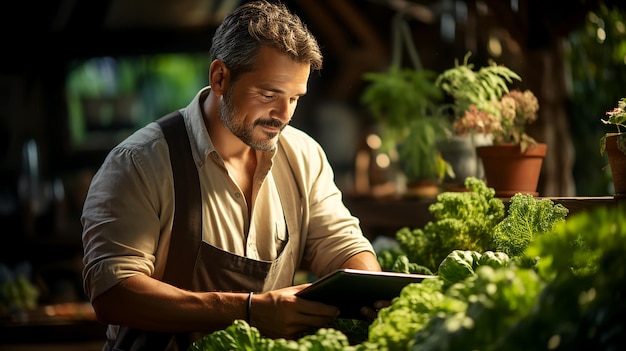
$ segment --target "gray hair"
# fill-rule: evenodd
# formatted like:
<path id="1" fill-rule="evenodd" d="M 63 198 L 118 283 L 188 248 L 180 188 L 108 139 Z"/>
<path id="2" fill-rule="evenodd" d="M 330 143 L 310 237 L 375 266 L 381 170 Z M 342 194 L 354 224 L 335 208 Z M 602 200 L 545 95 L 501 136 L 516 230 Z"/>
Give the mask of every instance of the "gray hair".
<path id="1" fill-rule="evenodd" d="M 264 46 L 279 50 L 297 62 L 310 64 L 312 70 L 321 70 L 323 57 L 316 39 L 299 17 L 289 11 L 283 3 L 271 3 L 263 0 L 245 3 L 226 16 L 215 32 L 210 53 L 211 58 L 223 61 L 232 73 L 233 80 L 242 73 L 248 72 L 254 69 L 259 48 Z"/>

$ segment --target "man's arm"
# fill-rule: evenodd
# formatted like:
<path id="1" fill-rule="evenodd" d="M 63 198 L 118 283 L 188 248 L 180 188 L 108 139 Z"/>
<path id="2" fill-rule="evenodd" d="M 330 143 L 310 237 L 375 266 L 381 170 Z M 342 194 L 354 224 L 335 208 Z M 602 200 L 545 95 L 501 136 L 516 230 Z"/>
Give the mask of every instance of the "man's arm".
<path id="1" fill-rule="evenodd" d="M 97 316 L 100 321 L 108 324 L 121 325 L 139 329 L 166 332 L 210 332 L 226 328 L 236 319 L 246 319 L 248 293 L 212 292 L 193 292 L 181 289 L 141 274 L 126 279 L 94 299 L 93 304 Z M 336 307 L 295 297 L 295 293 L 309 284 L 301 285 L 253 295 L 251 313 L 251 324 L 259 329 L 263 335 L 274 338 L 293 338 L 312 327 L 320 327 L 329 323 L 339 314 Z"/>
<path id="2" fill-rule="evenodd" d="M 374 254 L 368 251 L 364 251 L 357 254 L 349 258 L 341 267 L 342 268 L 357 269 L 373 271 L 380 271 L 382 270 L 376 257 Z"/>
<path id="3" fill-rule="evenodd" d="M 147 276 L 138 274 L 124 280 L 102 294 L 96 297 L 92 303 L 99 320 L 108 324 L 123 325 L 140 329 L 169 332 L 200 331 L 217 330 L 227 326 L 235 319 L 246 319 L 246 295 L 241 293 L 196 293 L 180 289 Z"/>

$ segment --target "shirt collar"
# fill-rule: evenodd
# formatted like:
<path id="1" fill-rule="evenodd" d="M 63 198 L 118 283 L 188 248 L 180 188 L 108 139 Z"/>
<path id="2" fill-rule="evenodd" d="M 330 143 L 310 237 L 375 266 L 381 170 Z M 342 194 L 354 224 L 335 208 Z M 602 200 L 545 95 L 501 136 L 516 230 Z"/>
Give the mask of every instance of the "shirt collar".
<path id="1" fill-rule="evenodd" d="M 208 156 L 211 155 L 217 161 L 224 163 L 214 147 L 211 140 L 206 126 L 204 120 L 202 108 L 204 100 L 208 97 L 211 88 L 208 86 L 201 89 L 196 95 L 186 108 L 181 110 L 188 128 L 191 132 L 191 144 L 194 149 L 194 158 L 197 164 L 201 166 L 205 163 Z M 267 169 L 271 168 L 272 161 L 276 153 L 276 149 L 272 152 L 257 152 L 258 159 L 263 163 L 267 165 Z"/>

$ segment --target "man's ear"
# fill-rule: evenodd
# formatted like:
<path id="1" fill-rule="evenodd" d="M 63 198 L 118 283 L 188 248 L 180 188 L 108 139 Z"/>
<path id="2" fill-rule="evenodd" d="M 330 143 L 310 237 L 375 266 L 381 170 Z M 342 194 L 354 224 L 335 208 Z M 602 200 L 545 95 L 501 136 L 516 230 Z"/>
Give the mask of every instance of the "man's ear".
<path id="1" fill-rule="evenodd" d="M 217 59 L 212 61 L 209 70 L 209 82 L 213 93 L 219 96 L 224 95 L 227 90 L 230 79 L 230 72 L 222 60 Z"/>

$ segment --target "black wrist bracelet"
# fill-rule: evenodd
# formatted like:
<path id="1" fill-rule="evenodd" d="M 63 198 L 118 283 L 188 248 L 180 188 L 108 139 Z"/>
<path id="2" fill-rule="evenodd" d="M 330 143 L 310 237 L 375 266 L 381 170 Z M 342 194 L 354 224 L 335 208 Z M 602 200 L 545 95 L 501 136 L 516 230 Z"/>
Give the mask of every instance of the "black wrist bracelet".
<path id="1" fill-rule="evenodd" d="M 251 322 L 251 304 L 252 300 L 253 292 L 250 292 L 248 298 L 247 302 L 246 319 L 247 323 L 250 324 Z"/>

